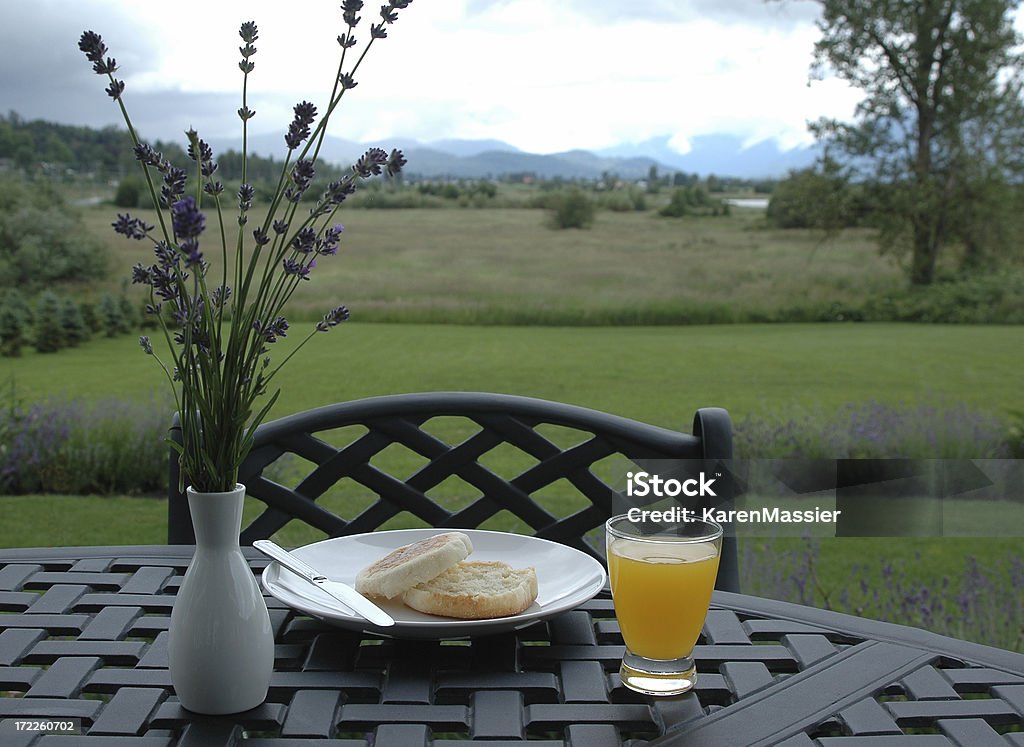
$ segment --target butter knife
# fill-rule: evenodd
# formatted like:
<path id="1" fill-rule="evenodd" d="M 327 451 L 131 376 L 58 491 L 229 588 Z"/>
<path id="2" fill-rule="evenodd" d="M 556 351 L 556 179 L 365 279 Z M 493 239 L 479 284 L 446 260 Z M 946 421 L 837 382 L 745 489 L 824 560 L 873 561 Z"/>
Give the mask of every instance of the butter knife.
<path id="1" fill-rule="evenodd" d="M 353 612 L 379 627 L 387 627 L 395 624 L 394 619 L 376 605 L 346 584 L 332 580 L 277 544 L 269 540 L 257 540 L 252 543 L 254 548 L 271 558 L 306 581 L 317 586 L 342 603 Z"/>

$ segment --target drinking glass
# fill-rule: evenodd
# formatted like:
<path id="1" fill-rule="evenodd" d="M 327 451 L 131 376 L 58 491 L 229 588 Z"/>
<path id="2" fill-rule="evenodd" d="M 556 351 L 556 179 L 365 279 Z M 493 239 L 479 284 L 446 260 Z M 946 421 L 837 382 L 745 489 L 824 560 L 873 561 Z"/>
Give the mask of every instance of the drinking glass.
<path id="1" fill-rule="evenodd" d="M 626 647 L 620 670 L 622 682 L 631 689 L 650 695 L 677 695 L 691 690 L 697 678 L 692 653 L 707 614 L 719 564 L 723 531 L 717 523 L 696 519 L 669 524 L 645 520 L 632 521 L 629 513 L 610 518 L 606 523 L 606 551 L 615 611 Z"/>

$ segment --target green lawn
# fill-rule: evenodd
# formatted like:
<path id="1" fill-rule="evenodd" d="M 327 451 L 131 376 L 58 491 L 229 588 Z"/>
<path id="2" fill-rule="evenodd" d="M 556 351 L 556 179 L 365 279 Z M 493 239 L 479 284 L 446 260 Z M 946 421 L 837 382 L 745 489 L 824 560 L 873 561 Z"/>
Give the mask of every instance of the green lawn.
<path id="1" fill-rule="evenodd" d="M 694 408 L 707 405 L 725 406 L 737 419 L 749 414 L 773 413 L 786 416 L 805 410 L 830 412 L 844 404 L 875 400 L 888 403 L 965 403 L 997 414 L 1024 410 L 1024 395 L 1019 385 L 1019 327 L 874 324 L 732 325 L 705 326 L 583 328 L 381 324 L 350 322 L 314 339 L 289 364 L 279 382 L 284 390 L 273 414 L 281 415 L 330 403 L 382 394 L 415 391 L 498 391 L 572 402 L 671 427 L 688 427 Z M 112 395 L 140 400 L 162 394 L 165 384 L 153 360 L 143 354 L 131 337 L 93 341 L 81 347 L 46 356 L 29 351 L 21 358 L 0 360 L 0 383 L 7 387 L 13 378 L 17 396 L 27 403 L 50 396 L 98 398 Z M 275 352 L 279 357 L 302 331 L 300 323 Z"/>

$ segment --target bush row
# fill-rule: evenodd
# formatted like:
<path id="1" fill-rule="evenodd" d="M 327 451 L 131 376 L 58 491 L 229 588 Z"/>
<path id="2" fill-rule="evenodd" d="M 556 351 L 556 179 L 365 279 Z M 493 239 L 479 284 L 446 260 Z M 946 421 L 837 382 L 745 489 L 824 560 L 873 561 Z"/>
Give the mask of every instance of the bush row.
<path id="1" fill-rule="evenodd" d="M 40 353 L 55 352 L 66 347 L 74 347 L 97 335 L 112 337 L 128 333 L 139 326 L 140 316 L 133 303 L 124 295 L 102 294 L 96 303 L 78 302 L 67 296 L 61 297 L 51 291 L 41 292 L 33 304 L 28 302 L 18 290 L 11 289 L 0 294 L 0 356 L 18 357 L 24 347 L 31 345 Z"/>
<path id="2" fill-rule="evenodd" d="M 905 563 L 892 561 L 884 556 L 851 565 L 846 583 L 833 586 L 823 582 L 818 572 L 820 541 L 808 538 L 792 543 L 770 538 L 741 543 L 741 587 L 745 593 L 928 629 L 941 634 L 1017 651 L 1024 650 L 1024 562 L 1015 554 L 1004 557 L 999 563 L 988 562 L 983 571 L 975 557 L 966 556 L 964 569 L 959 577 L 944 577 L 935 585 L 922 583 L 919 572 Z M 913 566 L 925 562 L 918 553 Z"/>
<path id="3" fill-rule="evenodd" d="M 746 459 L 772 458 L 845 459 L 927 458 L 932 459 L 1008 459 L 1024 457 L 1024 452 L 1013 423 L 989 413 L 977 411 L 962 403 L 945 406 L 926 404 L 896 406 L 871 401 L 846 406 L 833 413 L 811 412 L 787 419 L 779 418 L 747 417 L 735 423 L 734 445 L 737 456 Z"/>
<path id="4" fill-rule="evenodd" d="M 111 398 L 88 404 L 80 400 L 71 401 L 52 399 L 28 407 L 9 397 L 0 414 L 0 494 L 54 493 L 115 495 L 166 492 L 168 447 L 164 442 L 173 406 L 163 402 L 137 404 Z"/>
<path id="5" fill-rule="evenodd" d="M 25 407 L 10 394 L 0 410 L 0 493 L 17 494 L 37 492 L 60 493 L 138 494 L 165 490 L 168 450 L 164 441 L 173 407 L 169 402 L 132 403 L 113 399 L 88 404 L 80 400 L 52 400 Z M 787 420 L 776 417 L 746 417 L 735 424 L 736 454 L 743 458 L 1000 458 L 1024 458 L 1024 446 L 1018 430 L 1001 418 L 960 405 L 947 408 L 931 406 L 899 407 L 872 402 L 848 406 L 831 415 L 817 414 Z"/>

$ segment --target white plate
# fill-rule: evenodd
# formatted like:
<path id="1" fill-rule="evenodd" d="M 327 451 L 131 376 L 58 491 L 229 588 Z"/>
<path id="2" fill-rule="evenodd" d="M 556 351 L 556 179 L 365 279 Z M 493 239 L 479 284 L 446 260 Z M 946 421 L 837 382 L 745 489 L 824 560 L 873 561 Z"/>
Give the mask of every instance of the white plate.
<path id="1" fill-rule="evenodd" d="M 514 616 L 477 620 L 461 620 L 424 614 L 407 607 L 398 600 L 379 604 L 396 622 L 394 627 L 379 628 L 346 610 L 329 595 L 273 562 L 262 573 L 262 582 L 266 591 L 289 606 L 339 626 L 400 638 L 457 638 L 515 630 L 570 609 L 595 596 L 605 586 L 606 572 L 597 560 L 573 548 L 554 542 L 527 536 L 491 531 L 463 529 L 473 543 L 472 560 L 501 560 L 517 568 L 534 566 L 538 581 L 538 598 L 526 611 Z M 448 529 L 411 529 L 376 532 L 329 539 L 292 550 L 293 554 L 334 580 L 353 585 L 358 571 L 392 550 Z"/>

